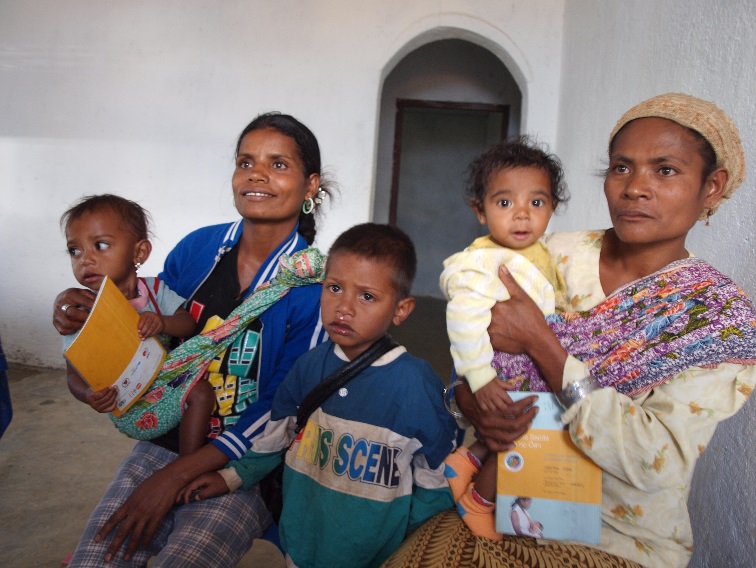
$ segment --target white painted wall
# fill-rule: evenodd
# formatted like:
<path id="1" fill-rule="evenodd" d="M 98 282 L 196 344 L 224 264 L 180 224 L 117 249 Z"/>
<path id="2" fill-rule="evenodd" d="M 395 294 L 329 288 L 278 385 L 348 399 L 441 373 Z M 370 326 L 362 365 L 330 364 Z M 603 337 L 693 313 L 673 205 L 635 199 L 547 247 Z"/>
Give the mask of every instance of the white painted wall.
<path id="1" fill-rule="evenodd" d="M 668 90 L 682 90 L 718 101 L 740 126 L 748 158 L 756 148 L 755 96 L 756 20 L 750 0 L 687 0 L 606 2 L 598 0 L 511 0 L 323 1 L 101 0 L 0 0 L 0 267 L 0 334 L 10 361 L 60 367 L 59 340 L 50 323 L 52 300 L 59 290 L 74 283 L 56 220 L 69 204 L 85 193 L 116 192 L 138 200 L 154 214 L 157 239 L 144 274 L 157 273 L 168 250 L 191 228 L 234 218 L 229 185 L 235 136 L 256 113 L 279 108 L 300 118 L 318 135 L 325 159 L 343 188 L 318 242 L 325 247 L 346 227 L 367 220 L 372 202 L 381 83 L 397 62 L 416 47 L 434 39 L 461 38 L 480 44 L 505 62 L 523 93 L 523 128 L 551 144 L 564 160 L 574 198 L 566 214 L 554 222 L 557 229 L 607 226 L 600 180 L 592 174 L 601 167 L 609 131 L 622 112 L 641 99 Z M 753 449 L 756 424 L 753 405 L 720 429 L 697 474 L 695 483 L 703 488 L 691 500 L 699 545 L 693 566 L 746 566 L 756 549 Z M 711 228 L 695 230 L 689 245 L 756 295 L 754 256 L 754 163 L 750 160 L 746 187 L 714 217 Z"/>
<path id="2" fill-rule="evenodd" d="M 599 0 L 569 0 L 565 14 L 564 45 L 557 153 L 563 158 L 573 196 L 567 214 L 553 224 L 561 228 L 608 227 L 609 219 L 602 193 L 602 180 L 593 173 L 604 167 L 608 135 L 621 114 L 636 103 L 657 94 L 672 91 L 687 92 L 716 102 L 730 114 L 740 129 L 748 167 L 746 182 L 731 201 L 722 205 L 707 228 L 700 223 L 687 242 L 690 249 L 736 279 L 752 297 L 756 297 L 756 255 L 754 251 L 756 220 L 756 113 L 756 5 L 750 0 L 731 0 L 716 2 L 705 0 L 626 0 L 618 3 Z M 752 443 L 756 436 L 756 401 L 751 400 L 743 411 L 721 425 L 698 465 L 689 502 L 696 545 L 691 567 L 753 567 L 756 553 L 756 464 Z"/>
<path id="3" fill-rule="evenodd" d="M 698 0 L 605 2 L 601 0 L 569 0 L 565 15 L 564 45 L 557 152 L 567 165 L 567 177 L 573 196 L 565 215 L 554 223 L 555 228 L 566 229 L 586 228 L 588 219 L 598 226 L 608 226 L 609 218 L 602 192 L 602 179 L 595 173 L 605 167 L 609 132 L 624 111 L 646 98 L 666 92 L 681 91 L 714 101 L 730 115 L 741 131 L 747 163 L 747 179 L 733 200 L 722 205 L 707 229 L 702 224 L 693 231 L 688 242 L 689 248 L 738 281 L 750 295 L 756 297 L 756 191 L 756 113 L 756 5 L 750 0 L 731 0 L 716 2 Z"/>
<path id="4" fill-rule="evenodd" d="M 53 298 L 63 288 L 74 284 L 57 219 L 72 202 L 85 193 L 115 192 L 137 200 L 154 214 L 156 248 L 142 273 L 157 274 L 168 251 L 190 229 L 236 217 L 229 190 L 236 134 L 259 112 L 277 109 L 293 114 L 313 129 L 320 142 L 324 160 L 342 186 L 341 196 L 328 215 L 318 243 L 326 248 L 344 228 L 369 219 L 373 189 L 381 83 L 396 63 L 412 50 L 430 40 L 459 37 L 485 46 L 505 62 L 529 99 L 523 121 L 552 141 L 556 137 L 563 0 L 541 0 L 525 5 L 514 0 L 443 0 L 359 2 L 344 0 L 299 1 L 245 0 L 132 0 L 125 2 L 94 0 L 0 0 L 0 265 L 7 267 L 0 283 L 0 335 L 9 360 L 60 367 L 59 339 L 50 324 Z"/>

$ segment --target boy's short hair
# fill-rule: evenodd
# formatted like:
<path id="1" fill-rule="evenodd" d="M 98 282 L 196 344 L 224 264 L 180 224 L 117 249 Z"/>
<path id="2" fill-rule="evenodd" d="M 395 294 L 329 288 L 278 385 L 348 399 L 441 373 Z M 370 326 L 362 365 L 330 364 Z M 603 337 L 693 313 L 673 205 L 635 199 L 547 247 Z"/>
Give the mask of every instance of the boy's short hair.
<path id="1" fill-rule="evenodd" d="M 387 224 L 365 223 L 352 227 L 340 235 L 334 242 L 329 251 L 329 256 L 339 253 L 352 253 L 368 259 L 385 262 L 394 267 L 392 282 L 397 292 L 397 299 L 403 299 L 409 296 L 416 272 L 417 260 L 414 244 L 409 236 L 398 228 Z"/>
<path id="2" fill-rule="evenodd" d="M 85 214 L 104 209 L 108 209 L 114 212 L 122 221 L 126 227 L 130 230 L 137 240 L 145 240 L 150 238 L 150 215 L 142 206 L 135 202 L 113 194 L 84 196 L 65 212 L 60 219 L 61 228 L 65 231 L 70 222 L 80 218 Z"/>
<path id="3" fill-rule="evenodd" d="M 471 206 L 479 209 L 485 198 L 487 186 L 492 175 L 497 171 L 521 167 L 531 167 L 543 170 L 549 176 L 551 197 L 556 209 L 569 200 L 569 194 L 567 189 L 561 162 L 557 156 L 548 152 L 547 148 L 527 135 L 523 135 L 503 141 L 490 148 L 469 164 L 466 191 Z"/>

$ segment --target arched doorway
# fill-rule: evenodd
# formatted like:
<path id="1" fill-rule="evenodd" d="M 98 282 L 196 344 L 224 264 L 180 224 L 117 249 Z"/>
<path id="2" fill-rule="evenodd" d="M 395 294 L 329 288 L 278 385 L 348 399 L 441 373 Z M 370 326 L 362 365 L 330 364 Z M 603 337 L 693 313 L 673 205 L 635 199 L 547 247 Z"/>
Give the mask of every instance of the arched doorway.
<path id="1" fill-rule="evenodd" d="M 395 223 L 412 237 L 418 251 L 418 272 L 412 293 L 419 299 L 416 312 L 403 327 L 392 331 L 415 355 L 429 359 L 439 374 L 448 376 L 451 366 L 445 330 L 443 299 L 437 285 L 443 259 L 466 246 L 484 231 L 467 205 L 463 193 L 466 165 L 484 149 L 502 138 L 519 134 L 522 94 L 512 75 L 500 59 L 484 48 L 465 40 L 446 39 L 425 44 L 404 57 L 387 76 L 382 90 L 374 207 L 374 221 Z"/>

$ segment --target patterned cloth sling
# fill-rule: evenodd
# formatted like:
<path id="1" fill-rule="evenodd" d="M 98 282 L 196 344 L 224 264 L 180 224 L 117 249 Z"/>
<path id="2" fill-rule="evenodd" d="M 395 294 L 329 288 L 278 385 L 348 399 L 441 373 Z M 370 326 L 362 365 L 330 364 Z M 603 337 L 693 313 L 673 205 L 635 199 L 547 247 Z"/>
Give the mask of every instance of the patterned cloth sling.
<path id="1" fill-rule="evenodd" d="M 278 271 L 274 278 L 258 288 L 235 309 L 221 325 L 189 339 L 168 354 L 160 372 L 148 391 L 125 413 L 119 418 L 110 415 L 117 428 L 129 437 L 140 440 L 150 440 L 170 431 L 180 423 L 186 396 L 197 381 L 203 378 L 206 370 L 212 361 L 226 350 L 246 327 L 268 308 L 280 300 L 293 287 L 310 285 L 322 282 L 324 275 L 326 258 L 317 248 L 308 248 L 290 255 L 284 255 L 280 258 Z"/>
<path id="2" fill-rule="evenodd" d="M 612 387 L 622 394 L 634 396 L 652 389 L 685 369 L 695 366 L 710 366 L 725 362 L 756 364 L 756 312 L 751 301 L 734 282 L 701 259 L 690 258 L 672 262 L 660 271 L 624 286 L 591 310 L 583 312 L 568 312 L 547 316 L 547 321 L 567 352 L 587 365 L 602 387 Z M 551 390 L 529 357 L 496 352 L 492 365 L 499 376 L 523 390 L 544 392 Z"/>

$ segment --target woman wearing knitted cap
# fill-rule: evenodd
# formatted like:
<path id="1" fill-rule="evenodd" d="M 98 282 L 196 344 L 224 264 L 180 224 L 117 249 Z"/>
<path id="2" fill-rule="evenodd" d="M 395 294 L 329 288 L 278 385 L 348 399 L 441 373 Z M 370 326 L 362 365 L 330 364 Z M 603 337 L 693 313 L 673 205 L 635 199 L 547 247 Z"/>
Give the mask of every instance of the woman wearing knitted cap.
<path id="1" fill-rule="evenodd" d="M 727 115 L 712 103 L 681 94 L 666 94 L 645 101 L 624 114 L 611 133 L 604 187 L 613 227 L 604 231 L 553 234 L 546 243 L 564 274 L 570 312 L 547 323 L 535 305 L 503 269 L 500 276 L 513 298 L 495 307 L 489 333 L 494 347 L 512 361 L 525 359 L 532 367 L 531 390 L 553 390 L 564 407 L 562 418 L 576 444 L 602 469 L 602 524 L 600 544 L 593 546 L 504 535 L 497 541 L 472 536 L 454 510 L 435 517 L 412 536 L 385 566 L 432 566 L 442 558 L 460 558 L 459 566 L 685 566 L 694 547 L 687 507 L 688 490 L 697 459 L 708 444 L 718 423 L 740 410 L 756 383 L 756 310 L 739 287 L 704 261 L 692 257 L 685 247 L 686 236 L 697 220 L 706 221 L 743 181 L 745 168 L 738 131 Z M 525 432 L 537 411 L 531 398 L 510 405 L 504 416 L 483 412 L 464 383 L 456 389 L 457 403 L 492 451 L 503 451 Z"/>

